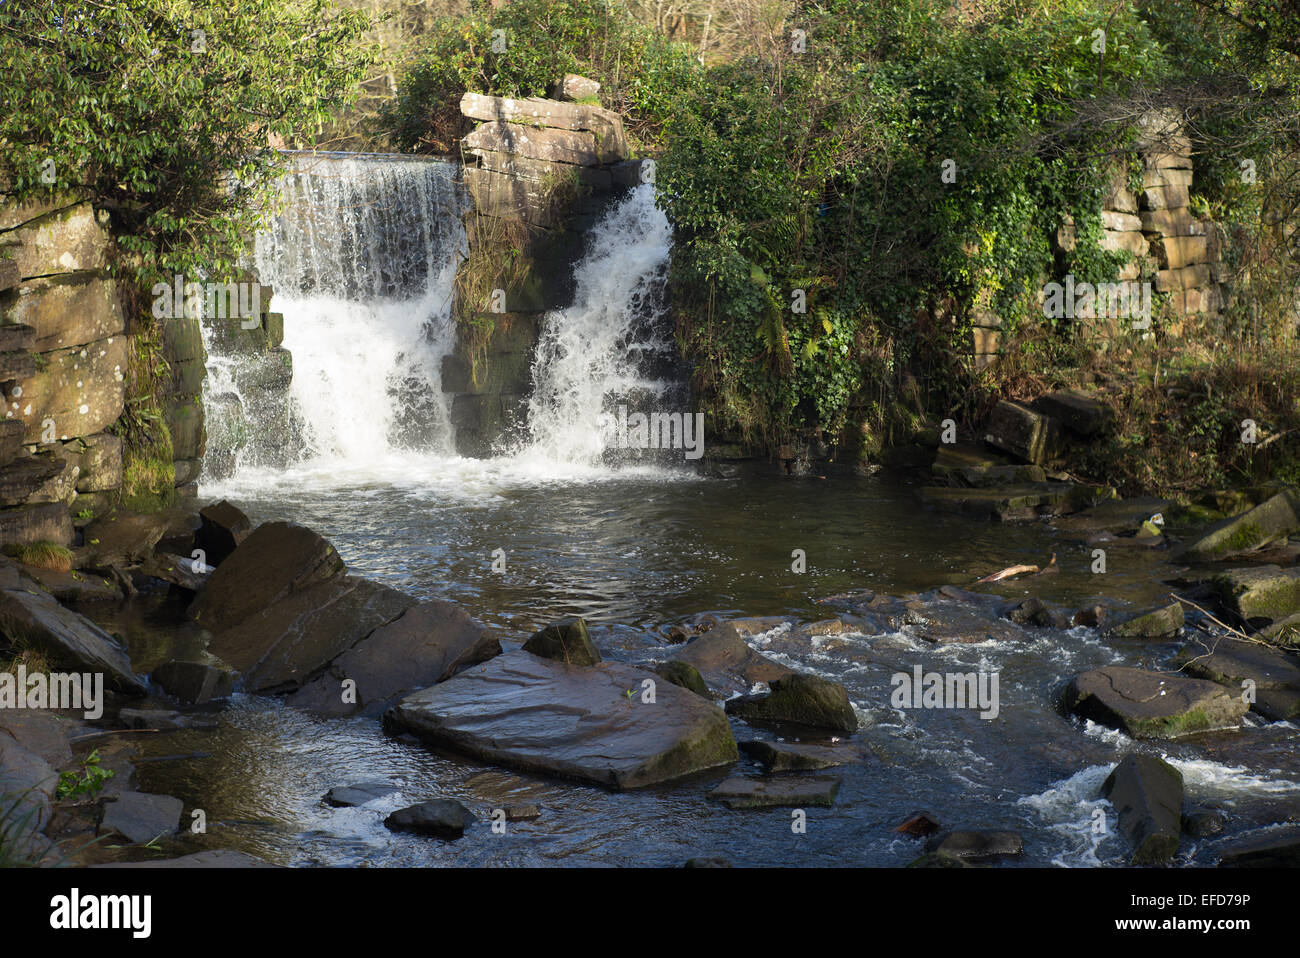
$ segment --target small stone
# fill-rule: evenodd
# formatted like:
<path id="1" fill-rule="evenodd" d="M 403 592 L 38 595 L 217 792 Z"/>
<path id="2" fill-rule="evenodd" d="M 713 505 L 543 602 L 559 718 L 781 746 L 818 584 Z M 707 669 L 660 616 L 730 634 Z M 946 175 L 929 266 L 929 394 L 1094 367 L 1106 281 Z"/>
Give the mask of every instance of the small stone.
<path id="1" fill-rule="evenodd" d="M 926 852 L 955 857 L 960 859 L 981 860 L 1006 856 L 1015 857 L 1023 854 L 1023 840 L 1019 833 L 1009 831 L 959 830 L 935 835 L 926 845 Z"/>
<path id="2" fill-rule="evenodd" d="M 363 782 L 344 786 L 337 786 L 330 789 L 322 798 L 325 803 L 334 807 L 356 807 L 395 793 L 399 790 L 398 786 L 383 782 Z"/>
<path id="3" fill-rule="evenodd" d="M 385 819 L 385 826 L 394 831 L 408 831 L 448 839 L 458 839 L 475 819 L 473 813 L 459 803 L 452 800 L 438 799 L 425 802 L 395 811 Z"/>

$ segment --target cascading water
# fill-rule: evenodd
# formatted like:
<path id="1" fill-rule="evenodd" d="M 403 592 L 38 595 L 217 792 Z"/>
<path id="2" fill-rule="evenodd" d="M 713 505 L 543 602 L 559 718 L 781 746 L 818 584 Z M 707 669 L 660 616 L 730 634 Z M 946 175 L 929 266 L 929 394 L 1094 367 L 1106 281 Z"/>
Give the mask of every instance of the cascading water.
<path id="1" fill-rule="evenodd" d="M 453 164 L 435 160 L 364 155 L 300 154 L 294 171 L 281 181 L 282 209 L 256 240 L 253 262 L 263 283 L 274 288 L 273 308 L 285 316 L 285 342 L 294 366 L 287 431 L 283 416 L 263 415 L 246 385 L 248 359 L 211 349 L 206 393 L 211 448 L 205 470 L 221 458 L 238 466 L 282 464 L 291 433 L 298 458 L 359 465 L 406 451 L 444 453 L 451 447 L 448 414 L 440 385 L 440 359 L 453 345 L 451 310 L 455 272 L 464 249 L 463 213 L 466 201 Z"/>
<path id="2" fill-rule="evenodd" d="M 595 464 L 611 458 L 617 446 L 608 432 L 599 428 L 602 415 L 613 415 L 620 404 L 648 413 L 648 407 L 670 406 L 681 385 L 671 372 L 672 346 L 663 333 L 664 284 L 671 245 L 671 230 L 665 214 L 656 206 L 653 185 L 642 184 L 610 210 L 588 236 L 588 251 L 575 268 L 575 297 L 572 307 L 549 314 L 544 321 L 533 366 L 533 390 L 528 409 L 530 440 L 523 455 L 566 463 Z"/>

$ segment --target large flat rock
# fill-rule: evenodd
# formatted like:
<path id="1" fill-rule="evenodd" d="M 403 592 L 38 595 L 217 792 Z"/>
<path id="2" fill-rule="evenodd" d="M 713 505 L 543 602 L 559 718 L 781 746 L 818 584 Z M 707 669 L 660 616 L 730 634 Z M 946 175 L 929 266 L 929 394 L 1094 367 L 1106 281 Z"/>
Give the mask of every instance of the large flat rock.
<path id="1" fill-rule="evenodd" d="M 1162 673 L 1127 667 L 1108 666 L 1085 672 L 1073 678 L 1066 689 L 1064 701 L 1066 708 L 1084 717 L 1121 730 L 1135 738 L 1171 738 L 1206 730 L 1237 727 L 1248 706 L 1241 698 L 1216 683 L 1171 673 Z"/>
<path id="2" fill-rule="evenodd" d="M 1179 655 L 1187 674 L 1224 685 L 1238 695 L 1242 694 L 1246 681 L 1254 684 L 1255 700 L 1251 707 L 1257 712 L 1272 721 L 1287 720 L 1300 717 L 1300 656 L 1258 643 L 1222 637 L 1207 643 L 1190 642 Z"/>
<path id="3" fill-rule="evenodd" d="M 739 754 L 724 712 L 699 696 L 656 677 L 653 673 L 612 661 L 578 668 L 520 651 L 505 654 L 404 699 L 384 716 L 389 731 L 410 731 L 431 744 L 451 748 L 479 759 L 531 772 L 578 779 L 620 790 L 657 784 L 735 762 Z M 655 702 L 642 702 L 642 681 L 655 680 Z"/>
<path id="4" fill-rule="evenodd" d="M 114 637 L 84 617 L 62 606 L 27 576 L 14 573 L 10 567 L 0 587 L 0 635 L 10 644 L 24 645 L 41 651 L 57 669 L 81 672 L 103 672 L 105 686 L 132 694 L 144 694 L 145 684 L 133 672 L 128 654 Z"/>

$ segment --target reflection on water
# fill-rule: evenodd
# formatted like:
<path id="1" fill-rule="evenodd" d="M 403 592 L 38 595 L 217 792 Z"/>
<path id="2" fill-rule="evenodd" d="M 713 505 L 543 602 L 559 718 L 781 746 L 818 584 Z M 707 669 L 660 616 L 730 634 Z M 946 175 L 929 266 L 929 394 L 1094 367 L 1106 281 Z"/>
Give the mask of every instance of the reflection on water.
<path id="1" fill-rule="evenodd" d="M 1115 813 L 1095 797 L 1101 780 L 1123 753 L 1137 747 L 1171 758 L 1185 773 L 1189 803 L 1226 809 L 1231 832 L 1284 819 L 1300 810 L 1299 730 L 1283 723 L 1171 744 L 1136 746 L 1124 736 L 1061 716 L 1052 703 L 1061 681 L 1075 672 L 1109 662 L 1167 666 L 1176 644 L 1105 642 L 1088 629 L 1038 630 L 1017 643 L 933 646 L 906 628 L 884 635 L 842 635 L 804 647 L 773 640 L 764 652 L 845 683 L 863 721 L 857 737 L 871 753 L 865 764 L 835 770 L 844 780 L 833 809 L 809 809 L 807 834 L 792 834 L 790 810 L 732 811 L 706 798 L 717 776 L 624 795 L 494 769 L 384 736 L 373 720 L 319 720 L 268 701 L 242 697 L 222 713 L 219 730 L 158 736 L 143 745 L 149 754 L 208 753 L 210 757 L 140 766 L 142 786 L 176 795 L 207 813 L 209 833 L 184 838 L 183 847 L 240 848 L 284 864 L 675 865 L 693 856 L 720 855 L 748 865 L 902 865 L 917 855 L 917 843 L 891 830 L 918 807 L 954 827 L 1015 829 L 1025 834 L 1025 865 L 1121 864 L 1128 854 L 1122 839 L 1093 834 L 1094 809 Z M 654 471 L 540 473 L 524 461 L 397 460 L 379 480 L 372 467 L 352 481 L 341 464 L 272 477 L 252 476 L 205 496 L 227 495 L 258 521 L 282 517 L 316 528 L 334 542 L 352 570 L 421 596 L 454 600 L 497 629 L 507 645 L 561 615 L 585 615 L 605 656 L 639 663 L 664 658 L 666 626 L 701 612 L 828 618 L 819 596 L 863 588 L 897 594 L 962 584 L 1003 566 L 1059 558 L 1060 574 L 1003 584 L 1001 593 L 1080 605 L 1101 594 L 1134 603 L 1152 602 L 1169 591 L 1154 574 L 1169 573 L 1151 554 L 1113 556 L 1106 576 L 1093 576 L 1089 549 L 1056 538 L 1045 524 L 1000 526 L 921 511 L 913 490 L 877 480 L 712 482 Z M 890 676 L 918 665 L 927 670 L 1000 672 L 1001 714 L 987 722 L 966 711 L 890 709 Z M 538 803 L 543 816 L 494 835 L 485 820 L 455 843 L 389 833 L 381 819 L 398 806 L 433 797 L 457 798 L 482 815 L 509 804 Z M 362 808 L 328 809 L 319 799 L 331 786 L 374 779 L 397 783 L 401 791 Z M 1182 853 L 1196 863 L 1213 861 L 1213 843 L 1187 841 Z M 492 574 L 492 552 L 499 548 L 508 556 L 505 575 Z M 795 548 L 807 554 L 806 574 L 790 571 Z M 755 734 L 737 722 L 738 738 Z"/>

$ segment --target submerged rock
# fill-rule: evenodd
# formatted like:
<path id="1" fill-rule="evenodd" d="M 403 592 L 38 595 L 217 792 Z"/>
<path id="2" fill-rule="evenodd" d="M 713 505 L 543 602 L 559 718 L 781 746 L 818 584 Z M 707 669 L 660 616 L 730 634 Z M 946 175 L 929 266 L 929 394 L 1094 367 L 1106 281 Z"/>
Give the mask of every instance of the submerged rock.
<path id="1" fill-rule="evenodd" d="M 738 744 L 740 751 L 759 761 L 768 772 L 818 770 L 862 761 L 862 755 L 857 749 L 849 745 L 835 746 L 751 740 Z"/>
<path id="2" fill-rule="evenodd" d="M 809 776 L 791 776 L 772 778 L 727 778 L 710 792 L 710 797 L 721 801 L 733 809 L 748 809 L 778 807 L 832 807 L 841 779 Z"/>
<path id="3" fill-rule="evenodd" d="M 1152 756 L 1134 753 L 1125 757 L 1108 776 L 1101 789 L 1101 796 L 1110 801 L 1117 811 L 1119 828 L 1133 848 L 1131 863 L 1135 865 L 1152 865 L 1168 861 L 1177 852 L 1181 830 L 1183 790 L 1183 777 L 1178 770 L 1166 762 Z"/>
<path id="4" fill-rule="evenodd" d="M 448 839 L 457 839 L 463 836 L 465 829 L 476 819 L 472 812 L 456 801 L 438 798 L 401 809 L 387 816 L 384 823 L 390 830 L 413 832 Z"/>
<path id="5" fill-rule="evenodd" d="M 337 786 L 330 789 L 322 798 L 325 803 L 334 807 L 356 807 L 398 792 L 399 786 L 384 782 L 363 782 L 345 786 Z"/>
<path id="6" fill-rule="evenodd" d="M 589 636 L 585 620 L 576 617 L 563 619 L 545 627 L 531 636 L 523 645 L 524 650 L 540 657 L 563 662 L 576 666 L 595 665 L 601 661 L 601 656 Z"/>
<path id="7" fill-rule="evenodd" d="M 1064 704 L 1069 711 L 1125 732 L 1133 738 L 1171 738 L 1200 731 L 1237 727 L 1248 706 L 1217 683 L 1128 667 L 1108 666 L 1079 674 L 1071 680 L 1065 691 Z"/>
<path id="8" fill-rule="evenodd" d="M 117 799 L 106 803 L 101 831 L 121 835 L 134 844 L 146 843 L 162 836 L 174 834 L 178 829 L 185 804 L 179 799 L 169 796 L 130 791 L 118 793 Z"/>
<path id="9" fill-rule="evenodd" d="M 927 843 L 925 847 L 927 853 L 967 860 L 984 860 L 1002 857 L 1015 857 L 1023 854 L 1023 840 L 1020 833 L 1009 831 L 975 830 L 954 830 L 935 835 Z"/>
<path id="10" fill-rule="evenodd" d="M 1185 624 L 1184 611 L 1181 603 L 1176 602 L 1140 613 L 1110 628 L 1111 636 L 1126 638 L 1164 638 L 1177 634 Z"/>
<path id="11" fill-rule="evenodd" d="M 385 714 L 384 725 L 389 732 L 409 731 L 433 745 L 451 748 L 482 760 L 531 772 L 574 778 L 618 789 L 635 788 L 673 780 L 702 770 L 727 765 L 738 759 L 737 748 L 724 712 L 717 706 L 646 671 L 610 661 L 587 667 L 569 666 L 520 650 L 502 655 L 402 700 Z M 647 679 L 656 683 L 654 702 L 642 701 Z"/>
<path id="12" fill-rule="evenodd" d="M 1268 830 L 1224 845 L 1219 849 L 1221 867 L 1300 867 L 1300 825 Z"/>
<path id="13" fill-rule="evenodd" d="M 726 703 L 726 712 L 745 719 L 765 722 L 788 723 L 846 733 L 851 733 L 857 730 L 857 719 L 844 685 L 814 676 L 792 673 L 771 681 L 771 693 L 735 698 Z"/>

